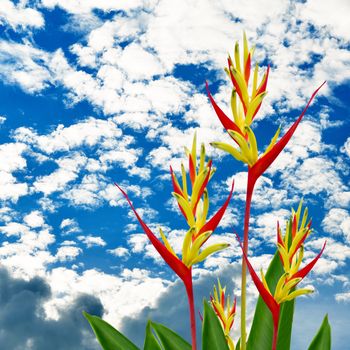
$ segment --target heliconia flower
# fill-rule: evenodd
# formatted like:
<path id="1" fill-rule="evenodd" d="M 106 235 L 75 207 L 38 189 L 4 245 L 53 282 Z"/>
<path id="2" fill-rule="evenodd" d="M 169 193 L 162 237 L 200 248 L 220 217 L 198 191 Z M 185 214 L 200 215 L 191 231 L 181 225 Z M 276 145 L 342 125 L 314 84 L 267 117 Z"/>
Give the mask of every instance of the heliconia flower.
<path id="1" fill-rule="evenodd" d="M 279 225 L 277 227 L 277 247 L 284 270 L 284 274 L 280 277 L 273 293 L 270 289 L 265 278 L 263 271 L 261 269 L 261 280 L 259 278 L 242 247 L 243 257 L 246 262 L 249 271 L 253 281 L 257 288 L 262 298 L 272 314 L 274 326 L 273 349 L 276 347 L 280 309 L 280 304 L 286 301 L 289 301 L 301 295 L 312 293 L 313 290 L 305 288 L 299 289 L 295 289 L 300 282 L 311 270 L 321 256 L 325 248 L 326 242 L 317 256 L 304 267 L 300 269 L 303 257 L 304 248 L 303 245 L 305 240 L 311 232 L 310 226 L 312 221 L 307 222 L 307 209 L 305 209 L 300 223 L 302 207 L 302 200 L 296 212 L 293 209 L 291 219 L 287 222 L 285 235 L 283 238 L 281 232 Z"/>
<path id="2" fill-rule="evenodd" d="M 253 183 L 261 176 L 277 157 L 287 144 L 298 126 L 310 104 L 317 93 L 324 83 L 313 93 L 302 113 L 282 138 L 277 142 L 280 131 L 279 127 L 275 133 L 265 151 L 259 155 L 258 144 L 254 132 L 251 127 L 253 120 L 260 108 L 262 102 L 267 93 L 266 90 L 269 72 L 269 66 L 264 74 L 259 85 L 257 85 L 259 65 L 255 65 L 251 94 L 248 91 L 252 57 L 254 49 L 249 50 L 247 40 L 244 33 L 244 38 L 243 67 L 240 65 L 239 46 L 236 42 L 235 51 L 235 64 L 229 56 L 228 61 L 228 68 L 226 71 L 230 77 L 233 84 L 233 89 L 231 97 L 231 107 L 233 116 L 233 120 L 228 117 L 215 102 L 209 90 L 208 84 L 206 81 L 206 88 L 211 103 L 221 123 L 238 146 L 238 148 L 223 142 L 212 142 L 211 145 L 229 153 L 236 159 L 248 165 L 250 181 Z"/>
<path id="3" fill-rule="evenodd" d="M 174 251 L 162 230 L 160 228 L 160 235 L 163 241 L 162 243 L 141 218 L 132 204 L 126 193 L 116 184 L 119 189 L 127 200 L 130 206 L 144 231 L 155 248 L 162 257 L 179 277 L 183 280 L 187 279 L 191 266 L 202 261 L 210 255 L 229 246 L 227 243 L 221 243 L 210 245 L 202 250 L 200 249 L 217 227 L 230 201 L 233 191 L 233 184 L 230 192 L 226 200 L 220 209 L 207 221 L 207 217 L 209 206 L 208 192 L 206 186 L 213 171 L 211 168 L 211 160 L 204 166 L 205 158 L 205 150 L 203 145 L 198 167 L 196 166 L 197 161 L 196 152 L 196 135 L 193 142 L 192 152 L 187 152 L 190 160 L 190 175 L 192 192 L 189 196 L 189 189 L 186 183 L 186 174 L 183 166 L 183 187 L 181 188 L 175 175 L 171 168 L 171 173 L 174 189 L 174 195 L 178 202 L 179 206 L 189 225 L 190 226 L 183 240 L 182 255 L 181 259 Z"/>
<path id="4" fill-rule="evenodd" d="M 179 207 L 189 226 L 189 228 L 183 242 L 182 255 L 182 261 L 187 266 L 191 266 L 196 263 L 203 261 L 206 257 L 213 253 L 228 247 L 228 243 L 220 243 L 211 245 L 200 251 L 200 249 L 209 238 L 218 225 L 225 211 L 231 196 L 232 190 L 224 205 L 219 210 L 211 219 L 207 221 L 207 217 L 209 209 L 209 197 L 207 187 L 208 183 L 215 171 L 212 167 L 212 160 L 206 161 L 205 147 L 202 143 L 199 159 L 197 159 L 197 142 L 195 133 L 193 140 L 191 151 L 186 148 L 185 149 L 189 162 L 189 175 L 191 187 L 187 184 L 187 176 L 184 165 L 181 163 L 182 187 L 180 184 L 172 168 L 170 167 L 172 181 L 174 190 L 173 195 L 176 199 Z M 165 245 L 175 254 L 165 236 L 161 234 Z"/>
<path id="5" fill-rule="evenodd" d="M 226 339 L 230 350 L 234 350 L 235 348 L 234 343 L 230 335 L 230 331 L 233 325 L 236 312 L 236 297 L 233 303 L 230 302 L 230 295 L 225 296 L 226 290 L 226 286 L 222 289 L 220 281 L 218 278 L 218 290 L 214 284 L 214 296 L 210 296 L 211 304 L 223 328 Z"/>

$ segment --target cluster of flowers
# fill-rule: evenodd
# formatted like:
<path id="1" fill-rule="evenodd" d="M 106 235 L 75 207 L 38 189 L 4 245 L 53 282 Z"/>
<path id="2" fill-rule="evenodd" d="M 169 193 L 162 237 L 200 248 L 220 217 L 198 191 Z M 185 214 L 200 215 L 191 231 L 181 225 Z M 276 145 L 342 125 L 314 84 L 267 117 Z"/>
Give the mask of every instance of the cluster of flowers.
<path id="1" fill-rule="evenodd" d="M 246 275 L 248 270 L 263 300 L 271 313 L 273 322 L 272 349 L 276 349 L 282 304 L 304 294 L 312 292 L 312 290 L 303 288 L 297 289 L 299 283 L 311 270 L 323 252 L 325 245 L 317 256 L 302 268 L 304 244 L 311 231 L 311 222 L 308 218 L 307 209 L 302 210 L 302 200 L 296 211 L 292 211 L 291 219 L 286 223 L 285 235 L 277 223 L 277 250 L 283 271 L 278 278 L 275 286 L 270 286 L 262 270 L 260 279 L 249 260 L 248 254 L 250 207 L 255 183 L 273 162 L 288 143 L 314 97 L 323 84 L 313 93 L 304 110 L 283 136 L 279 139 L 281 128 L 277 129 L 269 144 L 263 152 L 259 152 L 257 137 L 252 129 L 252 125 L 267 93 L 267 86 L 270 68 L 268 68 L 259 80 L 259 65 L 252 66 L 254 48 L 250 48 L 244 33 L 242 55 L 237 41 L 233 58 L 228 56 L 228 66 L 225 70 L 232 83 L 232 91 L 230 101 L 233 118 L 228 117 L 215 102 L 206 83 L 209 99 L 220 121 L 234 143 L 214 142 L 211 145 L 230 154 L 237 160 L 247 165 L 248 171 L 243 237 L 243 242 L 238 236 L 238 241 L 242 249 L 242 278 L 240 303 L 241 315 L 241 324 L 240 349 L 245 350 L 247 345 L 246 326 Z M 219 224 L 231 199 L 234 187 L 233 183 L 227 198 L 220 208 L 208 219 L 210 203 L 208 185 L 215 171 L 212 165 L 212 160 L 207 160 L 204 143 L 200 147 L 199 157 L 197 153 L 197 138 L 195 133 L 191 150 L 185 148 L 188 166 L 181 164 L 179 179 L 170 166 L 170 170 L 173 188 L 173 195 L 188 226 L 188 230 L 183 239 L 181 257 L 176 253 L 161 228 L 159 237 L 153 233 L 137 212 L 126 193 L 116 184 L 125 197 L 148 238 L 160 255 L 183 282 L 187 293 L 189 305 L 192 340 L 192 349 L 197 350 L 196 327 L 192 274 L 193 265 L 203 262 L 208 256 L 228 247 L 228 243 L 205 244 Z M 218 280 L 218 287 L 214 287 L 213 294 L 210 298 L 210 303 L 222 328 L 229 350 L 236 349 L 230 333 L 236 312 L 236 298 L 232 301 Z"/>

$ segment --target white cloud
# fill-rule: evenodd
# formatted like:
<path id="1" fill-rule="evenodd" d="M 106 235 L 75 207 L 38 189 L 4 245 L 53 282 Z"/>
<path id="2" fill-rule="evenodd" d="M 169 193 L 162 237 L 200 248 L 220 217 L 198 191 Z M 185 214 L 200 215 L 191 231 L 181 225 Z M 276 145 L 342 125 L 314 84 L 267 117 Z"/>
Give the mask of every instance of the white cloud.
<path id="1" fill-rule="evenodd" d="M 89 292 L 99 298 L 104 306 L 105 312 L 104 318 L 117 328 L 121 328 L 121 321 L 124 316 L 136 316 L 141 309 L 147 306 L 151 307 L 155 305 L 157 299 L 165 290 L 165 286 L 169 284 L 166 280 L 151 277 L 148 270 L 133 269 L 133 270 L 124 269 L 120 277 L 108 274 L 95 270 L 87 270 L 80 274 L 72 270 L 64 268 L 55 268 L 47 276 L 54 297 L 46 304 L 46 311 L 51 315 L 55 316 L 55 311 L 70 303 L 77 294 Z"/>
<path id="2" fill-rule="evenodd" d="M 85 157 L 77 153 L 71 155 L 71 157 L 63 157 L 58 159 L 57 161 L 59 168 L 50 174 L 45 176 L 39 176 L 33 184 L 34 189 L 47 195 L 57 191 L 63 191 L 68 183 L 73 181 L 77 179 L 80 168 L 84 165 L 86 161 Z"/>
<path id="3" fill-rule="evenodd" d="M 51 74 L 47 66 L 50 59 L 50 54 L 34 47 L 28 41 L 23 44 L 9 42 L 2 40 L 0 43 L 0 76 L 4 82 L 12 84 L 17 84 L 25 91 L 29 93 L 34 93 L 42 90 L 48 87 L 49 83 L 52 79 Z"/>
<path id="4" fill-rule="evenodd" d="M 58 125 L 54 131 L 47 135 L 39 135 L 31 129 L 22 127 L 15 130 L 15 138 L 23 141 L 39 148 L 43 152 L 50 154 L 60 151 L 68 151 L 83 146 L 92 147 L 99 143 L 102 146 L 107 145 L 113 140 L 117 140 L 122 138 L 122 131 L 111 121 L 107 120 L 97 119 L 90 117 L 85 120 L 69 126 Z"/>
<path id="5" fill-rule="evenodd" d="M 277 235 L 277 220 L 280 224 L 280 227 L 284 230 L 286 219 L 287 221 L 290 215 L 290 211 L 283 209 L 279 209 L 279 210 L 267 212 L 262 214 L 259 214 L 256 218 L 252 218 L 252 225 L 253 227 L 251 236 L 258 238 L 265 242 L 271 245 L 276 245 L 277 243 L 276 239 Z"/>
<path id="6" fill-rule="evenodd" d="M 61 262 L 71 261 L 75 260 L 76 257 L 82 253 L 82 249 L 74 246 L 61 246 L 63 247 L 59 247 L 55 256 L 55 260 L 56 259 Z"/>
<path id="7" fill-rule="evenodd" d="M 350 292 L 345 292 L 341 293 L 337 293 L 335 296 L 336 301 L 340 302 L 349 303 L 350 303 Z"/>
<path id="8" fill-rule="evenodd" d="M 349 158 L 350 156 L 350 137 L 349 137 L 344 144 L 344 145 L 341 149 L 341 151 L 347 155 Z"/>
<path id="9" fill-rule="evenodd" d="M 13 202 L 17 202 L 18 199 L 22 196 L 26 195 L 28 192 L 28 185 L 24 183 L 18 183 L 15 178 L 15 177 L 10 174 L 6 172 L 1 171 L 0 174 L 0 199 L 5 200 L 9 200 Z"/>
<path id="10" fill-rule="evenodd" d="M 125 71 L 129 79 L 134 80 L 151 79 L 155 75 L 159 75 L 165 73 L 165 72 L 156 56 L 144 50 L 141 46 L 134 44 L 129 44 L 123 51 L 122 55 L 118 61 L 118 65 Z"/>
<path id="11" fill-rule="evenodd" d="M 343 235 L 346 240 L 350 245 L 350 216 L 348 211 L 344 209 L 338 208 L 332 208 L 326 215 L 322 222 L 324 231 L 329 232 L 334 235 Z"/>
<path id="12" fill-rule="evenodd" d="M 129 11 L 143 5 L 143 2 L 139 0 L 131 0 L 126 3 L 122 3 L 117 0 L 86 0 L 82 1 L 78 0 L 41 0 L 42 6 L 52 9 L 57 6 L 60 7 L 66 11 L 75 14 L 82 14 L 91 12 L 96 9 L 106 12 L 114 11 L 119 10 Z"/>
<path id="13" fill-rule="evenodd" d="M 298 18 L 306 20 L 314 24 L 320 28 L 327 26 L 330 31 L 335 35 L 340 37 L 346 40 L 350 40 L 349 32 L 347 24 L 348 24 L 348 18 L 346 14 L 350 12 L 350 5 L 348 1 L 344 0 L 337 0 L 333 1 L 331 7 L 328 1 L 324 0 L 309 0 L 304 3 L 297 4 L 299 14 Z"/>
<path id="14" fill-rule="evenodd" d="M 106 246 L 106 242 L 101 238 L 102 237 L 89 235 L 87 236 L 82 236 L 82 235 L 77 237 L 81 242 L 85 244 L 87 248 L 90 248 L 96 246 L 102 246 L 100 247 Z"/>
<path id="15" fill-rule="evenodd" d="M 107 252 L 117 257 L 126 257 L 130 255 L 129 250 L 127 248 L 123 247 L 118 247 L 116 248 L 107 250 Z"/>
<path id="16" fill-rule="evenodd" d="M 9 222 L 4 226 L 0 226 L 0 230 L 5 236 L 15 238 L 16 241 L 4 239 L 0 249 L 0 256 L 2 264 L 8 268 L 16 276 L 27 279 L 38 275 L 43 276 L 50 263 L 54 262 L 55 259 L 49 251 L 48 247 L 55 242 L 55 236 L 50 233 L 51 228 L 46 224 L 41 222 L 40 226 L 36 226 L 38 223 L 38 216 L 35 220 L 33 219 L 36 214 L 31 213 L 23 217 L 27 223 L 22 223 L 13 221 Z M 35 224 L 35 227 L 28 224 Z"/>
<path id="17" fill-rule="evenodd" d="M 13 28 L 17 29 L 17 27 L 26 28 L 26 27 L 41 28 L 44 26 L 44 19 L 41 13 L 37 10 L 29 7 L 25 7 L 25 3 L 19 3 L 16 5 L 9 0 L 2 0 L 0 10 L 0 24 L 7 24 Z"/>
<path id="18" fill-rule="evenodd" d="M 37 211 L 32 211 L 32 212 L 24 217 L 24 222 L 29 226 L 33 228 L 40 227 L 42 227 L 44 224 L 44 218 L 41 212 Z"/>
<path id="19" fill-rule="evenodd" d="M 81 232 L 79 225 L 75 219 L 69 218 L 65 218 L 67 219 L 63 219 L 60 225 L 60 227 L 64 233 L 65 234 L 77 233 Z"/>
<path id="20" fill-rule="evenodd" d="M 293 177 L 291 177 L 289 172 L 286 171 L 283 176 L 285 177 L 284 184 L 287 185 L 291 184 L 294 188 L 305 194 L 311 193 L 315 194 L 323 192 L 330 193 L 337 192 L 343 188 L 344 186 L 340 177 L 334 166 L 332 161 L 324 157 L 311 157 L 304 160 L 302 164 L 298 166 L 293 175 Z"/>

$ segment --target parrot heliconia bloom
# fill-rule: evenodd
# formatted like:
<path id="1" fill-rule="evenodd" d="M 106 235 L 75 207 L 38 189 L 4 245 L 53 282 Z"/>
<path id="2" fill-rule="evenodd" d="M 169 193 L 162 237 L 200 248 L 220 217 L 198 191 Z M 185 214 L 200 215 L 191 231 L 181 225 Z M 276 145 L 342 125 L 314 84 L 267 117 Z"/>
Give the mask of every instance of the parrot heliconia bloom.
<path id="1" fill-rule="evenodd" d="M 263 152 L 259 152 L 257 139 L 252 128 L 252 124 L 267 93 L 267 85 L 270 69 L 269 65 L 259 82 L 259 65 L 255 64 L 254 71 L 251 75 L 252 60 L 254 52 L 254 48 L 249 49 L 248 42 L 244 32 L 243 41 L 243 52 L 241 57 L 240 50 L 238 41 L 235 45 L 234 59 L 228 56 L 228 66 L 225 70 L 232 83 L 231 106 L 233 119 L 228 117 L 216 103 L 211 94 L 207 81 L 206 86 L 209 99 L 221 123 L 235 143 L 239 147 L 223 142 L 212 142 L 211 145 L 216 148 L 223 150 L 230 154 L 237 160 L 248 165 L 248 175 L 244 224 L 243 247 L 244 253 L 248 255 L 249 229 L 249 223 L 251 202 L 255 184 L 258 179 L 269 167 L 283 150 L 293 135 L 313 99 L 324 83 L 313 93 L 306 106 L 300 115 L 284 135 L 278 140 L 280 132 L 280 126 L 273 136 L 270 143 Z M 241 309 L 241 346 L 242 350 L 246 350 L 246 263 L 244 258 L 242 262 Z"/>
<path id="2" fill-rule="evenodd" d="M 226 200 L 220 209 L 207 221 L 209 206 L 209 197 L 207 187 L 209 181 L 214 172 L 211 159 L 206 162 L 205 147 L 202 145 L 199 159 L 197 159 L 196 140 L 196 134 L 193 140 L 191 152 L 185 148 L 189 163 L 189 175 L 191 187 L 187 183 L 187 176 L 184 165 L 181 166 L 182 180 L 182 185 L 181 187 L 171 167 L 170 168 L 171 176 L 174 190 L 173 194 L 177 201 L 181 212 L 187 221 L 189 228 L 183 239 L 181 258 L 177 255 L 161 229 L 160 234 L 162 241 L 153 233 L 144 221 L 140 217 L 126 193 L 122 190 L 118 184 L 115 184 L 119 189 L 127 200 L 131 208 L 144 231 L 155 248 L 165 261 L 184 283 L 189 299 L 191 318 L 192 345 L 194 350 L 196 348 L 195 339 L 195 326 L 192 279 L 192 265 L 201 262 L 210 255 L 229 246 L 227 243 L 220 243 L 209 245 L 201 250 L 203 246 L 217 227 L 227 208 L 233 192 L 233 183 L 229 194 Z"/>
<path id="3" fill-rule="evenodd" d="M 277 224 L 277 247 L 284 271 L 278 281 L 274 292 L 271 291 L 266 281 L 263 271 L 261 269 L 261 281 L 249 261 L 247 256 L 243 251 L 243 256 L 247 264 L 252 279 L 265 303 L 271 312 L 273 319 L 274 329 L 272 350 L 276 349 L 280 311 L 280 306 L 283 302 L 291 300 L 301 295 L 312 293 L 314 291 L 306 288 L 298 289 L 294 289 L 305 277 L 311 270 L 321 256 L 325 248 L 326 241 L 321 250 L 315 258 L 304 267 L 300 268 L 302 262 L 304 250 L 304 242 L 311 232 L 311 220 L 307 223 L 308 212 L 306 207 L 301 219 L 302 205 L 301 201 L 297 211 L 292 210 L 292 215 L 290 219 L 286 224 L 286 231 L 283 238 L 279 224 Z"/>
<path id="4" fill-rule="evenodd" d="M 230 78 L 233 86 L 231 97 L 231 108 L 233 116 L 233 120 L 227 116 L 215 102 L 210 92 L 208 83 L 206 83 L 207 92 L 211 103 L 220 121 L 230 136 L 238 146 L 238 149 L 232 145 L 222 142 L 212 142 L 211 145 L 227 152 L 236 159 L 248 165 L 250 181 L 253 185 L 260 176 L 261 176 L 277 157 L 287 144 L 298 126 L 313 99 L 319 90 L 325 83 L 322 84 L 312 95 L 301 114 L 281 139 L 277 142 L 280 132 L 280 127 L 278 128 L 264 152 L 259 155 L 258 144 L 255 134 L 251 127 L 254 119 L 259 110 L 264 98 L 267 94 L 267 85 L 270 68 L 269 65 L 258 86 L 258 78 L 259 64 L 255 65 L 253 76 L 253 81 L 249 90 L 251 74 L 251 63 L 255 48 L 249 49 L 245 33 L 244 35 L 243 42 L 243 64 L 242 66 L 238 41 L 235 46 L 234 61 L 229 55 L 228 60 L 228 66 L 225 70 Z"/>
<path id="5" fill-rule="evenodd" d="M 236 297 L 231 305 L 230 295 L 226 295 L 226 285 L 223 289 L 218 278 L 218 290 L 214 284 L 213 296 L 210 297 L 211 304 L 223 328 L 224 334 L 228 345 L 230 350 L 234 350 L 235 348 L 234 343 L 230 335 L 230 331 L 233 325 L 236 312 Z"/>

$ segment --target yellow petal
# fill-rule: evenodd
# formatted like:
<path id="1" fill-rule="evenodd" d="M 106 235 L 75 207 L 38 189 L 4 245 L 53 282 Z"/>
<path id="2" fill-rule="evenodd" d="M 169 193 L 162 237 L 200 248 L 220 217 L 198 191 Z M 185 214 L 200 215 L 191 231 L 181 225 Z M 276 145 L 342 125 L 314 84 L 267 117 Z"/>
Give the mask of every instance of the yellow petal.
<path id="1" fill-rule="evenodd" d="M 308 289 L 299 289 L 295 291 L 294 291 L 290 294 L 281 300 L 281 304 L 283 302 L 292 300 L 297 297 L 302 295 L 309 294 L 313 293 L 315 291 Z"/>
<path id="2" fill-rule="evenodd" d="M 239 51 L 239 43 L 237 42 L 236 41 L 234 53 L 235 58 L 236 68 L 238 72 L 241 72 L 240 58 Z"/>
<path id="3" fill-rule="evenodd" d="M 210 255 L 218 251 L 225 249 L 230 246 L 229 244 L 225 243 L 219 243 L 210 246 L 206 248 L 193 260 L 192 259 L 191 265 L 193 265 L 200 262 L 204 260 Z"/>
<path id="4" fill-rule="evenodd" d="M 197 145 L 196 146 L 197 142 L 197 134 L 195 131 L 192 144 L 191 158 L 192 157 L 193 164 L 195 171 L 196 174 L 196 167 L 197 157 L 196 153 Z"/>
<path id="5" fill-rule="evenodd" d="M 220 142 L 212 142 L 211 145 L 216 148 L 218 148 L 227 152 L 233 156 L 237 160 L 248 164 L 249 162 L 247 158 L 235 148 L 232 146 L 228 144 Z"/>
<path id="6" fill-rule="evenodd" d="M 182 259 L 183 263 L 187 266 L 189 261 L 189 256 L 190 248 L 192 240 L 192 237 L 195 231 L 194 226 L 187 231 L 187 232 L 184 238 L 182 250 Z"/>
<path id="7" fill-rule="evenodd" d="M 205 146 L 203 142 L 201 145 L 200 157 L 200 161 L 199 172 L 202 172 L 204 168 L 205 156 Z"/>
<path id="8" fill-rule="evenodd" d="M 184 196 L 186 200 L 188 199 L 187 182 L 187 177 L 184 165 L 182 163 L 181 165 L 182 178 L 183 192 Z"/>
<path id="9" fill-rule="evenodd" d="M 249 49 L 248 47 L 248 43 L 245 31 L 243 33 L 243 39 L 244 55 L 244 68 L 245 66 L 245 65 L 247 61 Z"/>
<path id="10" fill-rule="evenodd" d="M 263 155 L 267 154 L 272 148 L 275 144 L 279 135 L 281 127 L 279 127 L 276 132 L 272 139 L 271 139 L 270 143 L 265 151 Z"/>
<path id="11" fill-rule="evenodd" d="M 290 268 L 289 258 L 288 254 L 286 250 L 282 245 L 278 243 L 277 245 L 279 253 L 280 253 L 282 258 L 283 264 L 283 265 L 285 272 L 289 272 Z"/>
<path id="12" fill-rule="evenodd" d="M 247 160 L 249 165 L 254 165 L 254 159 L 250 148 L 249 147 L 247 142 L 243 136 L 242 136 L 237 132 L 233 130 L 228 130 L 228 132 L 234 139 L 239 145 L 242 153 Z"/>
<path id="13" fill-rule="evenodd" d="M 259 67 L 258 64 L 256 64 L 254 70 L 253 82 L 252 89 L 252 98 L 254 98 L 257 90 L 257 86 L 258 72 Z"/>
<path id="14" fill-rule="evenodd" d="M 173 195 L 177 200 L 179 204 L 185 213 L 186 217 L 187 217 L 187 221 L 190 227 L 194 226 L 195 224 L 195 222 L 193 214 L 189 203 L 181 196 L 174 192 L 173 191 Z"/>
<path id="15" fill-rule="evenodd" d="M 246 125 L 250 125 L 252 123 L 252 119 L 256 110 L 261 103 L 265 96 L 266 96 L 267 92 L 266 91 L 257 95 L 249 104 L 247 111 L 245 120 L 246 124 Z"/>
<path id="16" fill-rule="evenodd" d="M 204 233 L 203 233 L 195 239 L 195 240 L 192 244 L 189 254 L 189 261 L 191 261 L 195 259 L 199 254 L 199 251 L 204 242 L 205 242 L 212 233 L 212 231 L 208 231 Z"/>
<path id="17" fill-rule="evenodd" d="M 250 127 L 246 125 L 245 129 L 248 135 L 249 145 L 250 143 L 250 148 L 252 156 L 253 163 L 255 164 L 258 159 L 258 150 L 256 138 L 254 133 Z"/>
<path id="18" fill-rule="evenodd" d="M 168 250 L 169 251 L 176 257 L 177 257 L 177 256 L 167 239 L 163 232 L 161 228 L 159 227 L 160 234 L 165 246 Z"/>
<path id="19" fill-rule="evenodd" d="M 243 100 L 245 105 L 248 106 L 249 101 L 249 97 L 247 88 L 245 80 L 241 72 L 237 70 L 233 67 L 231 67 L 231 71 L 241 91 Z"/>

